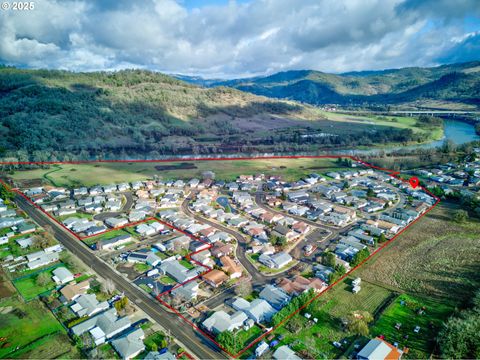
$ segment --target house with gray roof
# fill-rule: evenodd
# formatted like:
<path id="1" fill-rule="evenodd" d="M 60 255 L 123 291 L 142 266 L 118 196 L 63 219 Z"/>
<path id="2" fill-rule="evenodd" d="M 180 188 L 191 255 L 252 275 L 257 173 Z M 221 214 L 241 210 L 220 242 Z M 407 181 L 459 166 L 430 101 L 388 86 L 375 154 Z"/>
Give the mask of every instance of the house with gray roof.
<path id="1" fill-rule="evenodd" d="M 116 351 L 121 357 L 123 359 L 129 360 L 133 358 L 142 352 L 145 348 L 143 341 L 145 335 L 142 329 L 139 328 L 121 337 L 119 337 L 111 341 L 111 344 Z"/>
<path id="2" fill-rule="evenodd" d="M 231 331 L 238 329 L 243 326 L 244 322 L 249 318 L 243 311 L 238 311 L 231 315 L 227 314 L 225 311 L 221 310 L 214 313 L 202 323 L 203 327 L 212 333 L 218 334 L 226 330 Z"/>
<path id="3" fill-rule="evenodd" d="M 280 310 L 284 306 L 290 301 L 290 296 L 284 292 L 281 288 L 269 284 L 265 286 L 265 288 L 260 292 L 259 297 L 267 301 L 271 306 L 277 310 Z"/>
<path id="4" fill-rule="evenodd" d="M 176 357 L 169 351 L 167 351 L 163 353 L 161 353 L 157 351 L 151 351 L 145 356 L 144 360 L 176 360 Z"/>
<path id="5" fill-rule="evenodd" d="M 75 303 L 71 307 L 72 311 L 74 311 L 79 317 L 86 316 L 91 316 L 101 311 L 108 309 L 109 305 L 107 301 L 99 302 L 97 299 L 95 294 L 83 294 L 76 298 Z"/>
<path id="6" fill-rule="evenodd" d="M 189 301 L 193 300 L 197 297 L 199 288 L 199 283 L 195 280 L 187 283 L 181 286 L 175 288 L 171 291 L 172 296 L 179 298 L 185 301 Z"/>
<path id="7" fill-rule="evenodd" d="M 278 253 L 271 255 L 263 254 L 259 257 L 258 261 L 267 266 L 271 268 L 280 269 L 290 263 L 293 259 L 288 253 L 284 252 L 278 252 Z"/>
<path id="8" fill-rule="evenodd" d="M 177 281 L 177 282 L 182 283 L 194 278 L 205 270 L 201 267 L 197 267 L 189 270 L 181 264 L 176 260 L 164 262 L 160 265 L 159 269 L 163 274 L 171 277 Z"/>
<path id="9" fill-rule="evenodd" d="M 111 308 L 106 311 L 88 319 L 72 327 L 71 332 L 75 335 L 80 336 L 88 331 L 92 336 L 96 345 L 99 345 L 103 343 L 107 340 L 123 331 L 131 326 L 130 320 L 126 317 L 119 318 L 115 308 Z"/>
<path id="10" fill-rule="evenodd" d="M 286 345 L 281 345 L 273 354 L 273 359 L 278 360 L 301 360 L 301 358 L 296 355 L 295 352 Z"/>
<path id="11" fill-rule="evenodd" d="M 56 284 L 61 285 L 65 284 L 73 280 L 74 278 L 73 274 L 66 268 L 64 267 L 59 267 L 55 269 L 54 269 L 52 273 L 53 273 L 53 277 L 52 278 L 55 282 Z"/>
<path id="12" fill-rule="evenodd" d="M 28 262 L 26 266 L 30 269 L 35 269 L 49 264 L 55 262 L 59 260 L 59 256 L 58 253 L 46 253 L 41 251 L 33 254 L 38 254 L 39 255 L 34 258 L 28 255 L 33 255 L 31 254 L 27 255 Z"/>
<path id="13" fill-rule="evenodd" d="M 243 298 L 239 297 L 232 303 L 232 307 L 236 310 L 242 311 L 246 313 L 249 318 L 258 323 L 266 321 L 270 321 L 273 316 L 277 311 L 264 299 L 256 299 L 251 302 L 249 302 Z"/>

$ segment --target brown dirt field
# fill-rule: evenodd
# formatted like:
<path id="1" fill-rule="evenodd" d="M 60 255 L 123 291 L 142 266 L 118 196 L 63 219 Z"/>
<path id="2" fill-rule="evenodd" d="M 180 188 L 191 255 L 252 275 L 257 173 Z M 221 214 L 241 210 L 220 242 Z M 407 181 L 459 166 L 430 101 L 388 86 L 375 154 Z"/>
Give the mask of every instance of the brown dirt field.
<path id="1" fill-rule="evenodd" d="M 0 299 L 5 298 L 7 298 L 11 296 L 16 292 L 15 288 L 8 279 L 3 271 L 0 270 Z"/>
<path id="2" fill-rule="evenodd" d="M 461 224 L 452 221 L 452 212 L 459 207 L 442 202 L 438 206 L 403 233 L 366 264 L 356 271 L 356 275 L 360 276 L 366 280 L 383 284 L 417 295 L 440 298 L 456 305 L 464 305 L 468 303 L 473 293 L 480 284 L 480 228 L 478 219 L 471 219 Z"/>

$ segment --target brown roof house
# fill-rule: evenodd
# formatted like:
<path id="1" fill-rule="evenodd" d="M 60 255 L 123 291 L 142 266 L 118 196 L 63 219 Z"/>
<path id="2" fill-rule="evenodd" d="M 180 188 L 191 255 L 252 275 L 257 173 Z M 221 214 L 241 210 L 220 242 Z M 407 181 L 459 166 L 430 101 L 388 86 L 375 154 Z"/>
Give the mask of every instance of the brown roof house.
<path id="1" fill-rule="evenodd" d="M 223 265 L 222 270 L 229 275 L 231 279 L 238 278 L 242 276 L 242 268 L 236 263 L 234 259 L 231 258 L 226 256 L 221 256 L 220 260 L 222 264 Z"/>
<path id="2" fill-rule="evenodd" d="M 88 289 L 90 288 L 90 284 L 88 279 L 86 280 L 78 283 L 74 283 L 64 286 L 60 291 L 60 292 L 67 301 L 71 301 L 75 300 L 78 296 L 86 294 Z"/>
<path id="3" fill-rule="evenodd" d="M 224 273 L 225 272 L 215 269 L 211 271 L 210 271 L 202 276 L 203 280 L 213 287 L 217 288 L 230 278 Z"/>

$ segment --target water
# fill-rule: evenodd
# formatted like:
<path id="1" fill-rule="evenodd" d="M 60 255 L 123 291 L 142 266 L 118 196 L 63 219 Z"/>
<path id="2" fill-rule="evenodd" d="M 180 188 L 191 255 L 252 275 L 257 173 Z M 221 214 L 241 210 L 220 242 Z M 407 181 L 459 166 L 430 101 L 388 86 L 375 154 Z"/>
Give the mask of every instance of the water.
<path id="1" fill-rule="evenodd" d="M 474 126 L 465 122 L 452 120 L 444 120 L 444 138 L 440 140 L 431 142 L 427 144 L 420 145 L 420 147 L 427 148 L 432 148 L 441 146 L 445 140 L 451 140 L 454 144 L 460 145 L 468 142 L 480 140 L 480 136 L 476 134 Z"/>
<path id="2" fill-rule="evenodd" d="M 387 153 L 402 150 L 429 149 L 440 147 L 443 145 L 446 140 L 451 140 L 454 144 L 459 145 L 474 141 L 480 141 L 480 136 L 476 134 L 474 126 L 465 122 L 456 120 L 444 119 L 444 136 L 442 139 L 422 144 L 403 146 L 391 146 L 380 149 L 357 150 L 351 149 L 347 150 L 337 151 L 334 153 L 341 154 L 370 154 L 382 151 Z"/>

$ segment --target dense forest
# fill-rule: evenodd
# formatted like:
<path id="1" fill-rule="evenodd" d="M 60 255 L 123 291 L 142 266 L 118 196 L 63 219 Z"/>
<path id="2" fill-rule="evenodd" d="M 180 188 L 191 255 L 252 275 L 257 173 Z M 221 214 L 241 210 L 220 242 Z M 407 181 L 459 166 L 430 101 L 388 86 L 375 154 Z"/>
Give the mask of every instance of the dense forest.
<path id="1" fill-rule="evenodd" d="M 444 325 L 437 339 L 441 352 L 443 358 L 458 359 L 475 359 L 480 357 L 480 291 L 477 291 L 473 299 L 471 308 L 463 310 L 448 320 Z"/>
<path id="2" fill-rule="evenodd" d="M 480 106 L 480 61 L 427 68 L 408 68 L 378 71 L 353 72 L 341 74 L 330 74 L 317 71 L 306 70 L 281 72 L 270 76 L 224 81 L 208 81 L 197 78 L 181 77 L 186 80 L 206 86 L 229 86 L 255 94 L 276 98 L 290 99 L 316 105 L 327 104 L 356 105 L 397 105 L 425 100 L 447 101 L 467 104 L 475 106 Z"/>
<path id="3" fill-rule="evenodd" d="M 340 131 L 337 123 L 327 122 L 316 108 L 290 101 L 274 100 L 225 87 L 205 88 L 190 84 L 160 73 L 136 70 L 113 72 L 75 73 L 63 71 L 25 70 L 8 67 L 0 67 L 0 157 L 24 161 L 31 160 L 35 161 L 124 157 L 141 155 L 153 157 L 163 154 L 177 154 L 270 151 L 310 151 L 314 149 L 396 142 L 421 141 L 426 139 L 409 129 L 365 126 L 349 127 Z M 321 132 L 328 128 L 328 137 Z"/>

